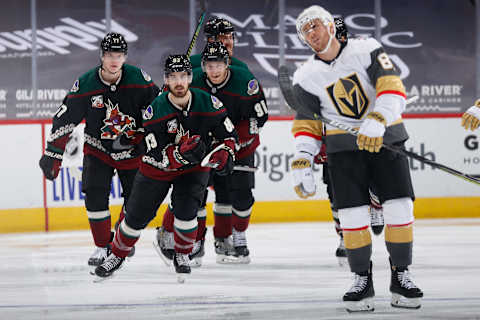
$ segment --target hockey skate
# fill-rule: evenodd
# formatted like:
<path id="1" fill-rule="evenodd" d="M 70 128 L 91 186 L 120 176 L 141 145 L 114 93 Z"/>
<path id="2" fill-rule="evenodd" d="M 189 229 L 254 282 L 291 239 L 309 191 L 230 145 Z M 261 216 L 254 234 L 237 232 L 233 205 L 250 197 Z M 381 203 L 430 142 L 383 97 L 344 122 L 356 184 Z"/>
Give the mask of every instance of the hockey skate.
<path id="1" fill-rule="evenodd" d="M 384 221 L 383 210 L 381 206 L 378 207 L 374 205 L 370 205 L 369 210 L 371 221 L 371 228 L 374 234 L 379 236 L 382 232 L 384 228 Z"/>
<path id="2" fill-rule="evenodd" d="M 375 294 L 373 286 L 372 275 L 372 263 L 370 262 L 369 270 L 362 273 L 355 273 L 355 277 L 354 282 L 352 286 L 349 290 L 343 297 L 346 309 L 349 312 L 374 311 L 374 303 L 373 298 Z"/>
<path id="3" fill-rule="evenodd" d="M 237 231 L 234 227 L 232 231 L 233 239 L 233 244 L 235 252 L 234 256 L 238 258 L 239 259 L 235 262 L 241 264 L 246 264 L 250 263 L 249 250 L 247 246 L 246 233 L 245 231 Z"/>
<path id="4" fill-rule="evenodd" d="M 417 309 L 421 307 L 421 299 L 423 296 L 423 292 L 414 284 L 412 280 L 411 275 L 407 267 L 402 268 L 396 267 L 391 265 L 391 261 L 389 258 L 391 267 L 391 280 L 390 289 L 392 296 L 391 304 L 393 307 L 402 308 Z"/>
<path id="5" fill-rule="evenodd" d="M 105 247 L 96 247 L 95 251 L 94 252 L 90 257 L 88 261 L 88 265 L 94 267 L 101 265 L 110 254 L 111 252 L 111 245 L 109 244 Z"/>
<path id="6" fill-rule="evenodd" d="M 99 266 L 95 269 L 96 280 L 95 278 L 93 282 L 100 282 L 112 277 L 115 271 L 121 268 L 125 259 L 126 258 L 121 258 L 112 253 L 111 253 L 105 261 Z"/>
<path id="7" fill-rule="evenodd" d="M 234 248 L 233 247 L 233 242 L 231 236 L 230 236 L 226 238 L 215 237 L 215 243 L 214 241 L 216 256 L 217 254 L 216 261 L 217 263 L 222 264 L 226 264 L 237 263 L 238 258 L 236 257 L 235 256 L 236 252 Z"/>
<path id="8" fill-rule="evenodd" d="M 345 247 L 343 237 L 341 237 L 340 240 L 339 244 L 336 250 L 335 255 L 337 258 L 338 262 L 341 267 L 346 266 L 348 265 L 346 248 Z"/>
<path id="9" fill-rule="evenodd" d="M 189 255 L 190 263 L 190 267 L 195 268 L 199 268 L 202 264 L 202 259 L 205 254 L 204 246 L 205 240 L 205 235 L 207 231 L 207 229 L 206 228 L 202 239 L 195 242 L 192 251 Z"/>
<path id="10" fill-rule="evenodd" d="M 173 258 L 175 253 L 174 248 L 174 236 L 173 232 L 168 232 L 162 227 L 156 227 L 156 236 L 153 241 L 153 245 L 157 253 L 165 264 L 167 266 L 171 266 Z"/>
<path id="11" fill-rule="evenodd" d="M 188 254 L 176 253 L 175 252 L 173 259 L 173 265 L 174 265 L 177 276 L 177 281 L 180 283 L 184 283 L 187 277 L 187 276 L 191 274 L 190 259 Z"/>

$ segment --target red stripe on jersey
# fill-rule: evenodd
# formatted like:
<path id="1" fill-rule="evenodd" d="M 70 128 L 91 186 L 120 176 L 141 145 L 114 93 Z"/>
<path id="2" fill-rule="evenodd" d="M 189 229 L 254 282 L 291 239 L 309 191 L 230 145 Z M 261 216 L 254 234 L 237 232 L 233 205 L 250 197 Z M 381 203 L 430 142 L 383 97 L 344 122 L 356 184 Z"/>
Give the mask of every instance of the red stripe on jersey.
<path id="1" fill-rule="evenodd" d="M 155 85 L 152 81 L 151 83 L 142 85 L 140 84 L 134 84 L 120 85 L 119 88 L 146 88 L 151 87 Z"/>
<path id="2" fill-rule="evenodd" d="M 342 228 L 343 231 L 359 231 L 364 230 L 368 228 L 368 225 L 358 228 L 351 228 L 353 229 L 347 228 Z"/>
<path id="3" fill-rule="evenodd" d="M 295 133 L 294 136 L 295 138 L 299 136 L 308 136 L 313 138 L 317 140 L 322 140 L 322 136 L 317 135 L 307 132 L 300 131 L 300 132 Z"/>
<path id="4" fill-rule="evenodd" d="M 110 155 L 94 148 L 89 145 L 85 143 L 84 146 L 84 155 L 90 154 L 96 157 L 108 165 L 117 169 L 122 170 L 130 170 L 138 168 L 140 163 L 141 156 L 134 158 L 123 160 L 116 161 L 112 159 Z"/>
<path id="5" fill-rule="evenodd" d="M 176 117 L 176 113 L 172 113 L 170 114 L 169 114 L 160 118 L 144 122 L 143 126 L 145 127 L 159 122 L 163 121 L 167 119 Z"/>
<path id="6" fill-rule="evenodd" d="M 90 95 L 101 93 L 105 92 L 105 89 L 100 89 L 98 90 L 91 91 L 81 94 L 73 94 L 67 95 L 67 98 L 77 98 Z"/>
<path id="7" fill-rule="evenodd" d="M 382 95 L 385 94 L 390 94 L 399 95 L 405 98 L 406 100 L 406 94 L 400 91 L 392 90 L 387 90 L 383 91 L 382 91 L 378 93 L 377 94 L 377 98 Z"/>
<path id="8" fill-rule="evenodd" d="M 192 115 L 207 116 L 217 116 L 219 114 L 223 113 L 227 111 L 225 108 L 224 108 L 214 112 L 193 112 L 189 113 Z"/>

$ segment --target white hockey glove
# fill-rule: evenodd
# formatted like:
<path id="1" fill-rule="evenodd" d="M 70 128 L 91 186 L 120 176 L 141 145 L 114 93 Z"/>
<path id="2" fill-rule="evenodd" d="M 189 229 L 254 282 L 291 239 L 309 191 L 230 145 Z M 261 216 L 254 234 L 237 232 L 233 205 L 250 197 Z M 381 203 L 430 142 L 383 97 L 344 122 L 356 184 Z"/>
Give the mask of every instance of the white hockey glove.
<path id="1" fill-rule="evenodd" d="M 297 152 L 291 163 L 291 167 L 293 178 L 294 185 L 294 189 L 297 194 L 300 198 L 305 199 L 311 196 L 314 196 L 316 192 L 316 185 L 312 167 L 313 160 L 313 156 L 311 154 L 304 152 Z"/>
<path id="2" fill-rule="evenodd" d="M 474 106 L 470 107 L 462 116 L 462 120 L 461 125 L 467 130 L 471 129 L 473 131 L 479 127 L 480 123 L 480 99 L 476 101 Z"/>
<path id="3" fill-rule="evenodd" d="M 362 123 L 358 132 L 357 141 L 358 148 L 361 150 L 365 150 L 371 152 L 379 152 L 383 143 L 383 136 L 385 132 L 386 128 L 386 122 L 385 118 L 381 113 L 377 112 L 370 112 Z"/>

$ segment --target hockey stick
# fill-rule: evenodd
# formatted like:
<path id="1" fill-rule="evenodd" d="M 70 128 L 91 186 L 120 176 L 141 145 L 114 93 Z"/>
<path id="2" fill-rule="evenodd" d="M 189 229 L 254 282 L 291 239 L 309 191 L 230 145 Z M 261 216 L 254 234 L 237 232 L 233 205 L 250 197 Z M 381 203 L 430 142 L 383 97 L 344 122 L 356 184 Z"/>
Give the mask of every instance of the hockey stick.
<path id="1" fill-rule="evenodd" d="M 288 105 L 294 110 L 302 113 L 314 119 L 320 120 L 332 126 L 345 131 L 354 136 L 358 136 L 358 130 L 346 124 L 323 117 L 320 113 L 316 113 L 306 106 L 305 106 L 304 101 L 299 102 L 295 96 L 290 78 L 290 74 L 288 69 L 285 65 L 279 66 L 278 75 L 278 80 L 281 91 Z M 382 147 L 386 149 L 430 165 L 433 167 L 473 183 L 480 185 L 480 179 L 476 178 L 472 176 L 426 158 L 397 146 L 383 143 Z"/>

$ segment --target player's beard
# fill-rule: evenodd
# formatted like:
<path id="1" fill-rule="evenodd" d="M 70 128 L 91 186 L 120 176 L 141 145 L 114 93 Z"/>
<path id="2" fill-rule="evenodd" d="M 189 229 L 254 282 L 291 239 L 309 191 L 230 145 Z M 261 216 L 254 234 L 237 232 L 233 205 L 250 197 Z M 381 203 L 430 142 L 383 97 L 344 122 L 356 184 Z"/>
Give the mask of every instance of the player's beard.
<path id="1" fill-rule="evenodd" d="M 170 86 L 170 91 L 174 97 L 178 98 L 182 98 L 185 97 L 188 91 L 188 87 L 187 86 L 179 85 L 175 85 L 172 89 Z"/>

